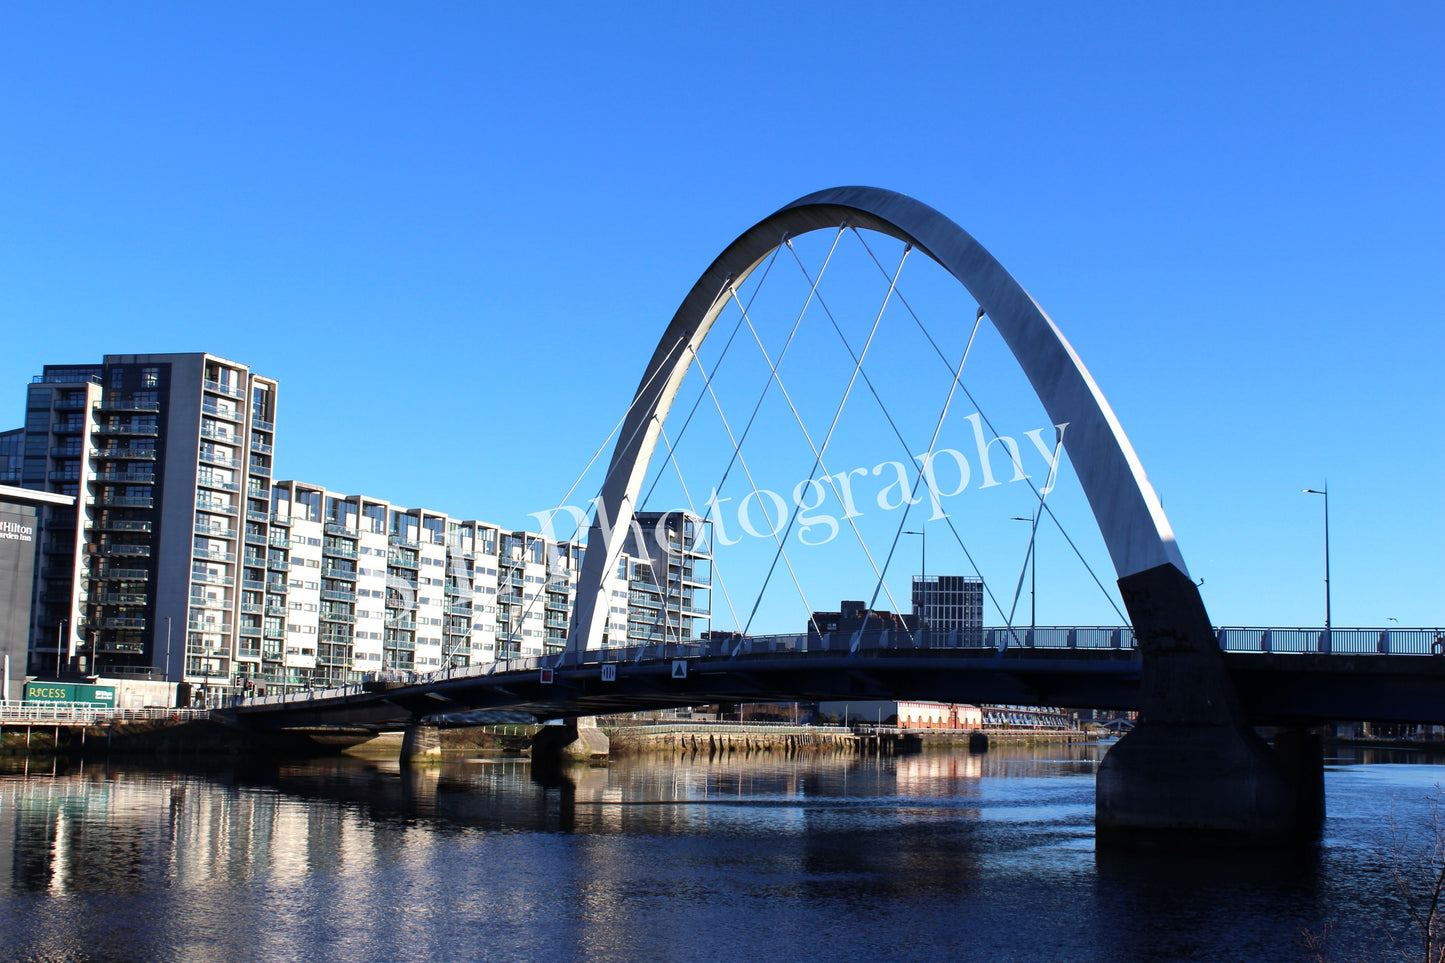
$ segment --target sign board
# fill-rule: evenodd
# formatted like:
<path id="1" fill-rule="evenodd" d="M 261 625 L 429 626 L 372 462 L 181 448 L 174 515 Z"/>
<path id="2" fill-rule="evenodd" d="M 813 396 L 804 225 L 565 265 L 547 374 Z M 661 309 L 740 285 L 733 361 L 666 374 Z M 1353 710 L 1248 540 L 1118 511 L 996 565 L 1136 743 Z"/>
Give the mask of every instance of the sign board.
<path id="1" fill-rule="evenodd" d="M 553 684 L 554 680 L 554 669 L 550 667 L 540 668 L 540 684 Z"/>
<path id="2" fill-rule="evenodd" d="M 114 707 L 116 703 L 116 689 L 112 686 L 70 683 L 26 682 L 24 700 L 33 703 L 74 703 L 106 707 Z"/>
<path id="3" fill-rule="evenodd" d="M 679 661 L 672 662 L 672 668 L 671 677 L 674 679 L 683 679 L 687 678 L 687 661 Z"/>
<path id="4" fill-rule="evenodd" d="M 604 664 L 601 668 L 601 679 L 605 682 L 615 682 L 617 677 L 617 666 L 614 664 Z"/>

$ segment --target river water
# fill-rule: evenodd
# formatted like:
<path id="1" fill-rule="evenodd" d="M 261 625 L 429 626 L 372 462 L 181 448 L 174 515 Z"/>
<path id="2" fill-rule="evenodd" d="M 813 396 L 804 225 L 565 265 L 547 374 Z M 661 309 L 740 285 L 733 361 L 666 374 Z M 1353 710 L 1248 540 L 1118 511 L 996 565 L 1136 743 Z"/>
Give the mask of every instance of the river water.
<path id="1" fill-rule="evenodd" d="M 1303 933 L 1325 934 L 1330 959 L 1400 959 L 1395 943 L 1416 950 L 1391 864 L 1430 840 L 1430 801 L 1445 767 L 1417 754 L 1361 752 L 1332 762 L 1325 777 L 1329 815 L 1321 844 L 1300 853 L 1117 857 L 1095 852 L 1092 826 L 1094 774 L 1103 746 L 1058 746 L 877 757 L 622 758 L 571 783 L 536 779 L 524 760 L 477 759 L 407 774 L 392 765 L 342 759 L 181 772 L 117 762 L 0 761 L 0 959 L 45 961 L 412 960 L 1044 960 L 1049 961 L 1310 960 Z"/>

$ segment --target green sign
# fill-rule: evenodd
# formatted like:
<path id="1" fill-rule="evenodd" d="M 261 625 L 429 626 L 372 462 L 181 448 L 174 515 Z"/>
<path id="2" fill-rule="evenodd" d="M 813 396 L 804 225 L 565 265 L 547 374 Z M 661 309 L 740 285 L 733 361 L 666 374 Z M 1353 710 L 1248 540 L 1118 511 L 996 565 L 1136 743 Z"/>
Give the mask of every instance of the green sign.
<path id="1" fill-rule="evenodd" d="M 108 707 L 114 707 L 116 703 L 116 695 L 114 686 L 101 686 L 84 684 L 36 682 L 27 682 L 24 697 L 26 702 L 47 703 L 74 703 Z"/>

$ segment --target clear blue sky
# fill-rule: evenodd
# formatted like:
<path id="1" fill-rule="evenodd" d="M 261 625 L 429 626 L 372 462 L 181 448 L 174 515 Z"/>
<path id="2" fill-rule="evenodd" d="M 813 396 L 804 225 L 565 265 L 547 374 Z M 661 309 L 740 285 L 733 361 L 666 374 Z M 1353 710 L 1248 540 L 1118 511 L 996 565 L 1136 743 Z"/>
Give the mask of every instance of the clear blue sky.
<path id="1" fill-rule="evenodd" d="M 24 382 L 46 363 L 96 359 L 105 352 L 206 350 L 243 361 L 282 382 L 277 474 L 518 526 L 561 495 L 626 404 L 658 334 L 699 272 L 736 233 L 793 198 L 825 186 L 865 183 L 910 193 L 948 214 L 988 246 L 1061 325 L 1112 402 L 1160 493 L 1215 622 L 1307 625 L 1323 618 L 1321 504 L 1299 490 L 1330 482 L 1335 624 L 1445 624 L 1445 445 L 1445 9 L 1436 3 L 574 5 L 285 4 L 6 5 L 0 14 L 0 386 L 9 385 L 0 424 L 21 424 Z M 1040 622 L 1107 620 L 1064 589 L 1040 591 Z M 1020 414 L 1016 432 L 1045 423 Z"/>

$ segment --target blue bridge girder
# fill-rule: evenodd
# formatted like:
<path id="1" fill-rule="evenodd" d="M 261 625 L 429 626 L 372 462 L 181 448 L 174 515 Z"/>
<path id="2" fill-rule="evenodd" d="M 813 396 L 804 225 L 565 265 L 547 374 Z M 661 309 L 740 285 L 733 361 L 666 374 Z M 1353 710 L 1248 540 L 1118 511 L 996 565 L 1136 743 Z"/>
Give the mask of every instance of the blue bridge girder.
<path id="1" fill-rule="evenodd" d="M 1127 710 L 1138 709 L 1141 661 L 1128 628 L 1052 627 L 1038 630 L 974 630 L 979 634 L 839 639 L 775 636 L 589 651 L 583 661 L 562 664 L 554 657 L 486 664 L 410 678 L 382 679 L 310 693 L 242 700 L 228 710 L 239 724 L 254 728 L 394 727 L 444 714 L 477 710 L 527 712 L 538 718 L 565 718 L 717 703 L 887 699 Z M 1311 724 L 1342 719 L 1445 724 L 1445 632 L 1434 629 L 1355 630 L 1219 629 L 1227 669 L 1251 721 L 1260 724 Z M 983 645 L 1003 632 L 1015 644 Z"/>

